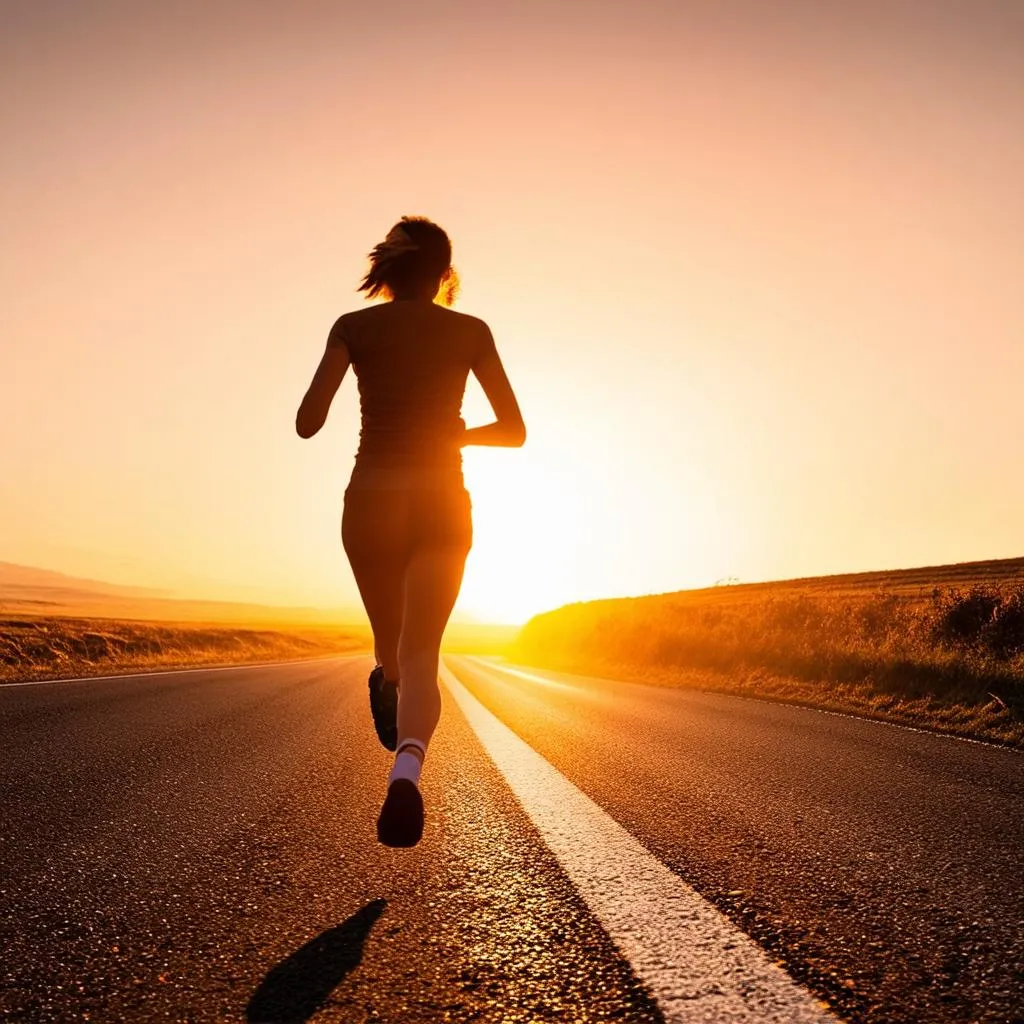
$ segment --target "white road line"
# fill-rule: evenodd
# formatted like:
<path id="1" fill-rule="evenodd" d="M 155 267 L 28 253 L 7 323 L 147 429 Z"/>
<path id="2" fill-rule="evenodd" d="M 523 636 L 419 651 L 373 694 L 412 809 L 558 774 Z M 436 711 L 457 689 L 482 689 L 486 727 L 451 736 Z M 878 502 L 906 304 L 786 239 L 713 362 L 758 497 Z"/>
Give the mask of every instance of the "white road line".
<path id="1" fill-rule="evenodd" d="M 157 670 L 135 673 L 120 673 L 81 677 L 44 679 L 10 682 L 0 682 L 0 692 L 6 689 L 18 687 L 48 685 L 60 685 L 98 681 L 125 680 L 199 672 L 219 672 L 281 667 L 287 665 L 298 665 L 339 660 L 352 660 L 369 657 L 369 653 L 350 655 L 330 655 L 312 658 L 272 662 L 243 663 L 238 665 L 214 665 L 175 669 Z"/>
<path id="2" fill-rule="evenodd" d="M 646 849 L 635 838 L 477 700 L 445 664 L 441 664 L 440 675 L 484 747 L 578 892 L 656 1001 L 668 1024 L 771 1022 L 777 1024 L 819 1024 L 836 1020 L 825 1005 L 800 986 L 772 961 L 762 949 Z"/>
<path id="3" fill-rule="evenodd" d="M 543 676 L 496 662 L 492 659 L 478 656 L 467 656 L 467 659 L 485 670 L 521 678 L 531 682 L 540 684 L 552 689 L 579 690 L 584 688 L 577 683 L 570 683 Z"/>

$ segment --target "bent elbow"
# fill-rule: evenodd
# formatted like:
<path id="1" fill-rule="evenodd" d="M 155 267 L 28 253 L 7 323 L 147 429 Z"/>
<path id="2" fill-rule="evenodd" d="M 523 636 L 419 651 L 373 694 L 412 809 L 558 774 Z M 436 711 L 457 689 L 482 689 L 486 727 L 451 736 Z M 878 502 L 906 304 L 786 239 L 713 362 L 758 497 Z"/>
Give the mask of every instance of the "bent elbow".
<path id="1" fill-rule="evenodd" d="M 524 424 L 520 423 L 518 427 L 513 432 L 512 439 L 512 446 L 517 448 L 522 447 L 525 443 L 527 435 L 526 429 Z"/>

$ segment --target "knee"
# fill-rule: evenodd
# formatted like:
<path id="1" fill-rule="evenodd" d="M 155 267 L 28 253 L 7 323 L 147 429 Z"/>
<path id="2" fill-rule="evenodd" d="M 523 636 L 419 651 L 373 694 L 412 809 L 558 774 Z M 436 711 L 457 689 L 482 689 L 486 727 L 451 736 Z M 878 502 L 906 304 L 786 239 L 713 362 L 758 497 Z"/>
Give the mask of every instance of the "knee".
<path id="1" fill-rule="evenodd" d="M 405 641 L 400 641 L 398 647 L 398 659 L 403 679 L 425 672 L 436 676 L 439 653 L 428 646 L 410 643 Z"/>

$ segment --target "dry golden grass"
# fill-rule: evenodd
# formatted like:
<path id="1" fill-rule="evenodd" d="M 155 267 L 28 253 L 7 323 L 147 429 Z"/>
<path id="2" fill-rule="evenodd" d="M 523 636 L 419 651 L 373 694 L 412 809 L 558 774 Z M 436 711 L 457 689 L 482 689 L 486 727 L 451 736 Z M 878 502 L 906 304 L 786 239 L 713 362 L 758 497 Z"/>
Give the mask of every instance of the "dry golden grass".
<path id="1" fill-rule="evenodd" d="M 733 587 L 571 605 L 530 620 L 513 646 L 509 656 L 524 663 L 567 671 L 759 696 L 871 716 L 1024 747 L 1024 558 L 992 562 Z"/>
<path id="2" fill-rule="evenodd" d="M 0 618 L 0 682 L 36 679 L 57 679 L 145 670 L 286 660 L 372 651 L 372 636 L 368 626 L 350 625 L 339 628 L 285 625 L 274 628 L 257 628 L 219 624 L 163 623 L 127 619 L 10 615 Z M 503 653 L 516 634 L 516 627 L 454 624 L 447 630 L 443 649 L 452 653 Z"/>
<path id="3" fill-rule="evenodd" d="M 0 682 L 50 678 L 57 679 L 155 669 L 234 664 L 309 658 L 369 650 L 369 630 L 304 628 L 258 629 L 240 627 L 76 618 L 38 618 L 11 616 L 0 620 Z"/>

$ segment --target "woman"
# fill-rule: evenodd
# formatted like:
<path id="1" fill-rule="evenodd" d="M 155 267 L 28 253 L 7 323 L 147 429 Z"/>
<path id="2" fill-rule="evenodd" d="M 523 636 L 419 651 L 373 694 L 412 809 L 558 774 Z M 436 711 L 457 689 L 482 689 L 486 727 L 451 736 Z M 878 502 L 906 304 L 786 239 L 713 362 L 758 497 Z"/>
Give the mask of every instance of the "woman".
<path id="1" fill-rule="evenodd" d="M 391 300 L 341 316 L 330 331 L 325 352 L 296 416 L 297 433 L 311 438 L 323 425 L 333 398 L 350 364 L 358 380 L 362 421 L 359 446 L 344 503 L 341 537 L 373 631 L 376 665 L 369 677 L 371 714 L 382 745 L 396 753 L 377 827 L 380 842 L 393 847 L 415 846 L 423 832 L 423 803 L 418 787 L 422 764 L 440 713 L 438 666 L 441 638 L 459 591 L 472 538 L 471 504 L 463 483 L 461 449 L 467 445 L 522 446 L 526 428 L 489 329 L 482 320 L 448 310 L 457 288 L 449 238 L 441 228 L 425 218 L 404 217 L 370 253 L 370 267 L 358 290 Z M 459 412 L 469 372 L 476 376 L 496 415 L 495 423 L 467 430 Z"/>

